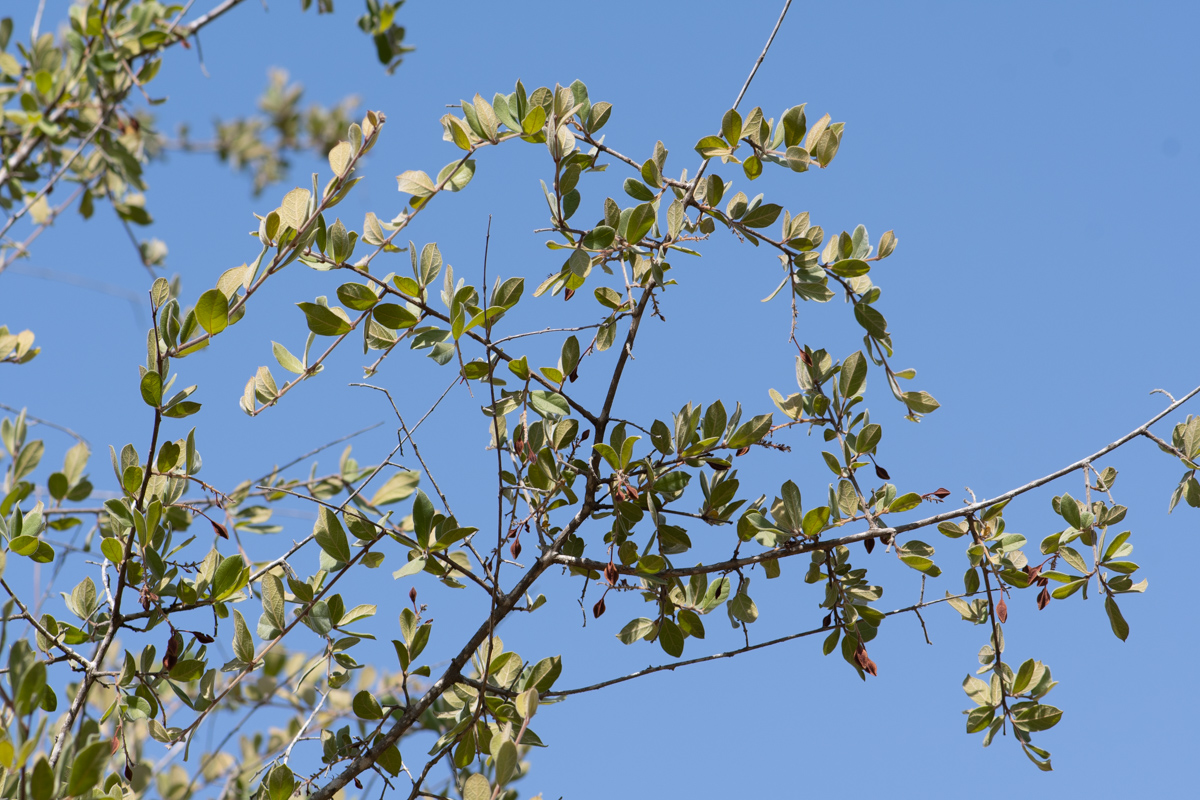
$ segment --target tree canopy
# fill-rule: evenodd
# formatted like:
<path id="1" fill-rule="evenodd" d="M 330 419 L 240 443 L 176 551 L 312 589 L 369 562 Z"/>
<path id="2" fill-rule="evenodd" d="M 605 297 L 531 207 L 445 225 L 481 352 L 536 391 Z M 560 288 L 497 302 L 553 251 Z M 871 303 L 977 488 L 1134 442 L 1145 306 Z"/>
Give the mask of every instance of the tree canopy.
<path id="1" fill-rule="evenodd" d="M 804 182 L 839 166 L 847 124 L 796 96 L 755 98 L 754 81 L 790 9 L 762 25 L 766 41 L 725 110 L 686 141 L 659 140 L 651 118 L 628 144 L 609 128 L 623 103 L 568 75 L 540 86 L 498 74 L 428 125 L 352 100 L 308 107 L 284 72 L 272 73 L 257 115 L 218 120 L 211 137 L 156 124 L 158 71 L 241 3 L 227 0 L 203 12 L 149 0 L 79 1 L 52 32 L 39 5 L 27 39 L 10 18 L 0 21 L 1 273 L 30 255 L 60 216 L 111 207 L 146 275 L 144 351 L 111 353 L 123 393 L 97 401 L 127 426 L 131 439 L 95 448 L 66 421 L 14 406 L 0 423 L 3 640 L 0 789 L 4 797 L 333 797 L 336 793 L 491 798 L 536 794 L 545 717 L 570 714 L 573 697 L 803 639 L 788 662 L 830 657 L 863 681 L 884 680 L 888 667 L 880 632 L 909 617 L 929 641 L 925 610 L 951 608 L 976 634 L 961 692 L 967 734 L 1021 751 L 1039 770 L 1051 770 L 1050 731 L 1064 715 L 1051 692 L 1063 677 L 1024 644 L 1013 606 L 1050 614 L 1090 596 L 1111 637 L 1129 639 L 1126 605 L 1146 590 L 1110 453 L 1144 443 L 1161 450 L 1176 474 L 1160 491 L 1168 506 L 1200 507 L 1200 419 L 1182 408 L 1200 389 L 1164 398 L 1157 412 L 986 497 L 952 485 L 919 485 L 897 470 L 911 427 L 941 407 L 918 377 L 888 293 L 900 237 L 810 211 Z M 252 176 L 254 230 L 205 230 L 206 237 L 243 241 L 244 264 L 169 275 L 171 244 L 138 233 L 153 221 L 152 169 L 169 171 L 185 153 L 209 153 Z M 233 403 L 257 422 L 296 406 L 299 420 L 331 414 L 311 388 L 349 373 L 360 368 L 343 422 L 384 411 L 387 424 L 354 430 L 293 459 L 309 442 L 279 434 L 262 471 L 208 419 L 211 405 Z M 697 301 L 690 287 L 711 281 L 732 297 L 752 288 L 703 258 L 727 241 L 739 244 L 737 268 L 775 276 L 755 316 L 770 319 L 787 354 L 773 361 L 769 393 L 744 392 L 758 364 L 750 324 Z M 539 229 L 494 244 L 491 218 L 464 221 L 451 241 L 435 241 L 422 228 L 461 193 L 483 192 L 498 209 L 533 191 L 545 200 Z M 367 0 L 358 25 L 382 70 L 405 74 L 408 47 L 401 4 Z M 641 360 L 685 359 L 694 371 L 714 371 L 720 393 L 675 404 L 667 375 L 634 377 Z M 5 386 L 43 357 L 34 330 L 0 327 Z M 394 164 L 378 157 L 390 136 L 439 135 L 438 161 Z M 205 391 L 234 349 L 259 358 L 236 402 Z M 1022 520 L 1024 495 L 1049 485 L 1055 522 L 1036 536 Z M 583 617 L 592 669 L 577 673 L 555 641 Z M 367 436 L 382 456 L 364 460 L 347 444 L 334 469 L 318 469 L 317 454 Z M 710 333 L 676 349 L 664 330 L 697 320 Z M 646 668 L 603 669 L 627 648 Z M 314 151 L 323 161 L 310 180 L 291 174 Z M 788 634 L 755 635 L 769 617 L 788 619 Z M 288 312 L 259 311 L 282 291 Z"/>

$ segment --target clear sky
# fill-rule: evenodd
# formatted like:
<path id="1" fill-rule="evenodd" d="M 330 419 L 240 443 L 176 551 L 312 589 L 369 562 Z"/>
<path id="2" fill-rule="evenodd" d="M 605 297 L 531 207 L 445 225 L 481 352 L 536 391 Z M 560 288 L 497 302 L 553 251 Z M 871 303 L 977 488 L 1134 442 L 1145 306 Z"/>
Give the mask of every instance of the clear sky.
<path id="1" fill-rule="evenodd" d="M 879 380 L 867 395 L 885 432 L 880 459 L 902 490 L 991 496 L 1079 459 L 1150 418 L 1166 403 L 1155 387 L 1181 395 L 1200 382 L 1195 335 L 1197 186 L 1200 182 L 1200 53 L 1194 45 L 1200 10 L 1192 3 L 795 3 L 743 104 L 775 115 L 798 102 L 847 124 L 841 149 L 830 169 L 798 175 L 772 169 L 753 187 L 830 229 L 896 230 L 899 249 L 874 273 L 902 366 L 944 406 L 917 426 L 905 421 Z M 913 617 L 888 620 L 870 650 L 880 674 L 864 683 L 838 657 L 822 658 L 816 637 L 624 684 L 543 709 L 536 728 L 551 748 L 537 752 L 521 793 L 583 799 L 614 796 L 781 796 L 996 797 L 1021 789 L 1061 797 L 1189 793 L 1200 703 L 1188 677 L 1200 653 L 1188 548 L 1199 527 L 1196 509 L 1165 510 L 1181 466 L 1149 443 L 1134 443 L 1102 463 L 1122 470 L 1114 495 L 1125 506 L 1148 593 L 1122 600 L 1133 633 L 1124 644 L 1112 636 L 1100 599 L 1075 596 L 1038 613 L 1032 592 L 1016 593 L 1006 631 L 1010 657 L 1043 659 L 1061 684 L 1048 699 L 1066 715 L 1039 743 L 1053 751 L 1055 773 L 1038 773 L 1009 738 L 985 750 L 964 732 L 962 680 L 988 636 L 944 605 L 927 612 L 931 648 Z M 583 79 L 593 99 L 614 103 L 606 141 L 642 160 L 660 137 L 671 151 L 671 171 L 695 167 L 694 142 L 717 130 L 780 11 L 780 1 L 408 3 L 399 14 L 417 51 L 389 78 L 354 23 L 360 4 L 338 0 L 336 15 L 301 14 L 295 0 L 245 3 L 201 34 L 207 77 L 192 50 L 173 49 L 152 92 L 172 99 L 155 110 L 164 131 L 186 121 L 200 139 L 214 118 L 252 113 L 270 67 L 286 67 L 311 100 L 329 104 L 350 93 L 389 116 L 386 132 L 362 171 L 368 179 L 338 212 L 356 225 L 368 209 L 390 219 L 404 204 L 392 177 L 407 168 L 434 171 L 455 157 L 436 120 L 463 97 Z M 794 391 L 786 302 L 760 303 L 780 278 L 774 256 L 718 235 L 702 260 L 689 263 L 640 345 L 617 413 L 667 416 L 687 401 L 740 400 L 754 414 L 771 410 L 767 388 Z M 292 303 L 332 292 L 340 281 L 296 267 L 261 298 L 233 335 L 180 365 L 205 407 L 198 419 L 207 480 L 226 487 L 391 413 L 378 395 L 345 385 L 361 378 L 362 356 L 349 349 L 276 409 L 251 420 L 236 408 L 245 380 L 271 359 L 270 340 L 302 348 L 305 323 Z M 29 365 L 0 372 L 0 401 L 79 430 L 97 451 L 90 471 L 100 487 L 111 478 L 103 450 L 132 441 L 144 450 L 149 418 L 132 416 L 147 324 L 123 298 L 40 278 L 27 271 L 0 275 L 0 323 L 36 330 L 43 353 Z M 192 298 L 256 253 L 247 231 L 322 162 L 298 158 L 287 182 L 254 199 L 248 181 L 203 155 L 175 155 L 148 170 L 151 233 L 169 244 L 168 267 Z M 416 242 L 438 241 L 448 262 L 477 281 L 488 217 L 492 215 L 491 271 L 539 280 L 562 261 L 543 246 L 545 151 L 511 148 L 481 155 L 473 185 L 433 206 L 409 232 Z M 657 646 L 621 646 L 612 635 L 643 606 L 624 597 L 582 628 L 577 582 L 553 575 L 538 584 L 552 603 L 500 632 L 526 658 L 563 653 L 563 685 L 580 685 L 662 661 Z M 487 520 L 494 497 L 479 399 L 458 392 L 419 441 L 463 519 Z M 83 277 L 144 296 L 149 280 L 107 206 L 87 223 L 64 218 L 23 266 Z M 750 631 L 760 641 L 819 625 L 819 593 L 802 581 L 803 567 L 785 563 L 779 581 L 754 581 L 762 618 Z M 816 441 L 795 437 L 793 453 L 761 456 L 741 474 L 755 496 L 793 478 L 807 494 L 823 491 L 828 478 Z M 408 414 L 420 414 L 452 378 L 415 354 L 400 354 L 379 376 Z M 862 343 L 848 308 L 802 306 L 801 339 L 844 355 Z M 1009 527 L 1035 542 L 1057 529 L 1049 497 L 1082 488 L 1077 477 L 1009 505 Z M 480 611 L 453 593 L 422 585 L 439 626 L 430 649 L 446 657 L 457 642 L 441 624 L 477 624 Z M 914 603 L 920 577 L 877 552 L 867 564 L 887 588 L 881 609 Z M 926 591 L 961 590 L 962 546 L 930 532 L 945 574 Z M 688 656 L 738 647 L 742 638 L 715 613 L 705 642 L 688 641 Z M 395 617 L 403 590 L 387 576 L 368 587 L 384 621 Z M 395 440 L 384 434 L 355 443 L 360 462 L 385 455 Z M 305 536 L 310 522 L 282 516 L 288 539 Z M 69 441 L 41 428 L 54 463 Z M 48 3 L 46 20 L 62 19 L 66 3 Z M 407 253 L 386 269 L 407 270 Z"/>

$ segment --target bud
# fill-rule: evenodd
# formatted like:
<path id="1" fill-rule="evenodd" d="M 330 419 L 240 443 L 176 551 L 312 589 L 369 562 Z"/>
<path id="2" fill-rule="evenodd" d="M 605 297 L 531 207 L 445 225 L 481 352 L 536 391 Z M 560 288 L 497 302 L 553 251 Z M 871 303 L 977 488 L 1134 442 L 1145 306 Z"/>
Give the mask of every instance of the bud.
<path id="1" fill-rule="evenodd" d="M 215 533 L 219 536 L 224 539 L 228 539 L 229 537 L 227 530 L 224 526 L 214 521 L 210 521 Z"/>
<path id="2" fill-rule="evenodd" d="M 1004 598 L 1002 595 L 996 607 L 996 613 L 997 617 L 1001 623 L 1006 623 L 1008 614 L 1007 606 Z"/>
<path id="3" fill-rule="evenodd" d="M 885 481 L 890 479 L 889 473 L 882 467 L 877 464 L 875 466 L 875 472 L 878 478 Z"/>
<path id="4" fill-rule="evenodd" d="M 864 540 L 864 545 L 867 553 L 869 554 L 873 551 L 875 544 L 874 538 L 869 538 Z"/>
<path id="5" fill-rule="evenodd" d="M 409 595 L 410 602 L 415 606 L 417 598 L 417 591 L 415 586 L 410 588 Z"/>
<path id="6" fill-rule="evenodd" d="M 1043 588 L 1037 597 L 1037 606 L 1039 610 L 1044 609 L 1050 601 L 1051 597 L 1047 588 Z"/>
<path id="7" fill-rule="evenodd" d="M 610 586 L 615 586 L 619 578 L 619 574 L 614 563 L 610 561 L 606 566 L 604 570 L 604 576 Z"/>
<path id="8" fill-rule="evenodd" d="M 832 620 L 832 612 L 825 614 L 822 620 L 822 628 L 825 628 L 829 626 Z"/>
<path id="9" fill-rule="evenodd" d="M 593 607 L 593 615 L 595 619 L 604 614 L 606 609 L 604 597 L 602 596 Z"/>
<path id="10" fill-rule="evenodd" d="M 205 634 L 201 632 L 197 632 L 193 631 L 192 633 L 196 640 L 203 644 L 210 644 L 215 640 L 212 636 Z"/>
<path id="11" fill-rule="evenodd" d="M 522 549 L 519 538 L 515 538 L 510 546 L 510 553 L 514 559 L 518 558 Z"/>

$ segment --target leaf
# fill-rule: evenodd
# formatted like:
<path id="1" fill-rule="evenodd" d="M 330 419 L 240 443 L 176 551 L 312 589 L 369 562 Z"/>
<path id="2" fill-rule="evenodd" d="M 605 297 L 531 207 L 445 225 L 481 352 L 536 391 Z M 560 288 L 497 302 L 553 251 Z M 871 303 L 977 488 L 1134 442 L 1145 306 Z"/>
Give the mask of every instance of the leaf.
<path id="1" fill-rule="evenodd" d="M 903 392 L 903 399 L 906 405 L 913 411 L 917 413 L 929 413 L 940 407 L 940 404 L 926 391 Z"/>
<path id="2" fill-rule="evenodd" d="M 1026 731 L 1043 731 L 1053 727 L 1059 722 L 1062 716 L 1062 711 L 1052 706 L 1040 704 L 1020 710 L 1014 714 L 1014 726 Z"/>
<path id="3" fill-rule="evenodd" d="M 362 690 L 355 695 L 352 701 L 352 708 L 354 712 L 360 719 L 371 720 L 376 720 L 381 719 L 386 715 L 377 699 L 368 691 Z"/>
<path id="4" fill-rule="evenodd" d="M 351 559 L 351 553 L 347 536 L 336 514 L 328 508 L 322 506 L 318 513 L 318 519 L 314 528 L 314 537 L 319 547 L 335 561 L 341 563 L 348 563 Z"/>
<path id="5" fill-rule="evenodd" d="M 1105 609 L 1109 619 L 1111 627 L 1115 635 L 1122 641 L 1126 641 L 1129 634 L 1129 627 L 1120 610 L 1115 601 L 1110 597 L 1105 597 Z"/>
<path id="6" fill-rule="evenodd" d="M 626 624 L 616 636 L 623 643 L 627 645 L 644 638 L 648 634 L 655 630 L 655 625 L 654 621 L 646 618 L 637 618 Z"/>
<path id="7" fill-rule="evenodd" d="M 330 151 L 328 155 L 328 160 L 331 168 L 335 175 L 340 178 L 345 176 L 353 157 L 353 146 L 347 141 L 340 141 Z"/>
<path id="8" fill-rule="evenodd" d="M 379 298 L 371 288 L 364 284 L 356 283 L 347 283 L 337 288 L 337 295 L 340 301 L 348 308 L 359 311 L 367 310 L 378 304 Z"/>
<path id="9" fill-rule="evenodd" d="M 698 154 L 707 159 L 719 156 L 729 155 L 731 149 L 727 143 L 718 136 L 706 136 L 701 139 L 694 148 Z"/>
<path id="10" fill-rule="evenodd" d="M 392 475 L 384 485 L 375 494 L 369 503 L 373 506 L 381 506 L 401 501 L 414 494 L 420 479 L 420 473 L 412 470 L 404 470 Z"/>
<path id="11" fill-rule="evenodd" d="M 286 370 L 295 374 L 303 374 L 305 370 L 303 363 L 288 351 L 286 347 L 276 342 L 272 342 L 272 350 L 280 366 Z"/>
<path id="12" fill-rule="evenodd" d="M 162 399 L 162 381 L 161 377 L 157 372 L 149 371 L 142 378 L 140 384 L 140 390 L 142 398 L 147 405 L 156 408 L 160 406 Z"/>
<path id="13" fill-rule="evenodd" d="M 854 304 L 854 313 L 857 321 L 873 338 L 880 339 L 887 336 L 887 323 L 882 314 L 873 307 L 861 301 Z"/>
<path id="14" fill-rule="evenodd" d="M 283 583 L 278 577 L 269 573 L 263 576 L 260 583 L 264 613 L 275 628 L 282 631 L 287 625 L 285 613 Z"/>
<path id="15" fill-rule="evenodd" d="M 397 177 L 399 191 L 419 197 L 425 197 L 434 193 L 435 185 L 428 175 L 422 171 L 406 171 Z"/>
<path id="16" fill-rule="evenodd" d="M 739 620 L 746 623 L 752 623 L 756 621 L 758 617 L 758 610 L 752 599 L 746 593 L 740 592 L 730 600 L 730 609 L 734 617 Z"/>
<path id="17" fill-rule="evenodd" d="M 725 113 L 722 122 L 722 134 L 725 140 L 730 146 L 735 146 L 741 138 L 743 119 L 736 109 L 731 109 Z"/>
<path id="18" fill-rule="evenodd" d="M 737 450 L 757 442 L 763 438 L 771 428 L 773 414 L 758 415 L 748 422 L 741 425 L 734 433 L 725 444 L 726 447 Z"/>
<path id="19" fill-rule="evenodd" d="M 857 259 L 849 259 L 836 262 L 830 268 L 834 273 L 842 277 L 856 277 L 867 274 L 870 270 L 870 266 L 867 262 Z"/>
<path id="20" fill-rule="evenodd" d="M 463 800 L 490 800 L 492 792 L 491 785 L 486 777 L 479 773 L 474 773 L 467 778 L 462 791 L 462 796 Z"/>
<path id="21" fill-rule="evenodd" d="M 375 321 L 387 328 L 397 330 L 413 327 L 418 321 L 418 317 L 406 308 L 397 304 L 387 303 L 382 303 L 375 306 L 372 312 Z"/>
<path id="22" fill-rule="evenodd" d="M 279 210 L 280 221 L 282 225 L 286 226 L 298 231 L 302 228 L 308 217 L 308 206 L 311 195 L 307 189 L 297 188 L 292 190 L 284 197 Z"/>
<path id="23" fill-rule="evenodd" d="M 340 336 L 349 333 L 352 329 L 350 323 L 327 307 L 316 303 L 301 302 L 296 304 L 305 314 L 309 330 L 318 335 L 325 336 Z"/>
<path id="24" fill-rule="evenodd" d="M 653 205 L 649 203 L 643 203 L 632 209 L 626 227 L 624 238 L 631 243 L 635 243 L 641 240 L 651 229 L 655 222 L 656 214 Z"/>
<path id="25" fill-rule="evenodd" d="M 251 664 L 254 660 L 254 652 L 253 641 L 243 617 L 239 611 L 233 610 L 234 622 L 234 638 L 232 646 L 235 657 L 244 664 Z"/>
<path id="26" fill-rule="evenodd" d="M 495 777 L 498 785 L 505 786 L 511 779 L 518 762 L 518 755 L 517 748 L 513 741 L 506 739 L 500 745 L 495 757 Z"/>
<path id="27" fill-rule="evenodd" d="M 213 599 L 219 601 L 226 599 L 242 588 L 242 574 L 245 569 L 245 563 L 241 555 L 236 554 L 221 561 L 214 574 L 212 581 Z"/>
<path id="28" fill-rule="evenodd" d="M 676 658 L 680 657 L 684 650 L 684 637 L 676 623 L 668 618 L 664 618 L 659 625 L 659 643 L 663 650 L 669 655 Z"/>
<path id="29" fill-rule="evenodd" d="M 99 783 L 111 750 L 110 744 L 105 738 L 85 747 L 77 753 L 72 761 L 69 776 L 64 794 L 68 796 L 77 796 L 86 794 Z"/>
<path id="30" fill-rule="evenodd" d="M 218 289 L 210 289 L 202 294 L 198 300 L 194 312 L 196 320 L 207 333 L 214 335 L 224 330 L 228 324 L 228 299 L 224 293 Z"/>
<path id="31" fill-rule="evenodd" d="M 770 226 L 775 222 L 782 210 L 782 206 L 775 204 L 765 204 L 759 206 L 748 213 L 740 220 L 743 225 L 752 228 L 762 228 Z"/>

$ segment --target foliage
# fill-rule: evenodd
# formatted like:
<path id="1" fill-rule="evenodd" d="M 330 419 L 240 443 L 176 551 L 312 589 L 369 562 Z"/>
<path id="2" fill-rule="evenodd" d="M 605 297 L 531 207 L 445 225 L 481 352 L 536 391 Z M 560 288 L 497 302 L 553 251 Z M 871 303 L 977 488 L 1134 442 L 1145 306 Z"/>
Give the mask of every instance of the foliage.
<path id="1" fill-rule="evenodd" d="M 528 90 L 519 80 L 512 92 L 472 98 L 440 121 L 454 156 L 439 171 L 405 170 L 397 178 L 404 205 L 349 224 L 333 212 L 362 179 L 358 168 L 387 128 L 383 112 L 346 123 L 347 106 L 310 118 L 307 145 L 328 150 L 328 172 L 263 209 L 250 258 L 199 292 L 157 276 L 149 289 L 153 320 L 138 383 L 150 444 L 109 449 L 116 497 L 96 503 L 83 440 L 64 452 L 61 470 L 37 478 L 47 451 L 23 410 L 0 422 L 6 462 L 0 507 L 6 655 L 0 750 L 0 795 L 13 797 L 158 795 L 182 800 L 209 785 L 230 796 L 327 798 L 367 774 L 412 797 L 431 788 L 437 764 L 448 765 L 447 788 L 468 799 L 514 797 L 531 748 L 544 744 L 530 725 L 541 705 L 676 666 L 705 640 L 715 611 L 744 635 L 745 647 L 683 663 L 747 652 L 760 609 L 751 592 L 751 570 L 778 580 L 784 560 L 800 557 L 824 615 L 819 626 L 785 638 L 817 635 L 863 679 L 880 669 L 867 650 L 886 618 L 945 602 L 984 632 L 976 671 L 965 678 L 967 729 L 987 743 L 1008 730 L 1036 766 L 1050 769 L 1050 754 L 1033 740 L 1063 715 L 1044 700 L 1057 683 L 1042 661 L 1008 656 L 1004 629 L 1010 597 L 1025 591 L 1039 606 L 1099 592 L 1115 636 L 1129 636 L 1117 597 L 1145 590 L 1113 491 L 1117 473 L 1097 460 L 1135 438 L 1151 438 L 1186 469 L 1170 500 L 1200 507 L 1200 417 L 1188 417 L 1163 441 L 1149 431 L 1196 391 L 1092 456 L 999 496 L 915 518 L 950 492 L 901 490 L 878 462 L 885 428 L 865 407 L 866 380 L 876 374 L 912 422 L 939 408 L 928 392 L 905 388 L 916 372 L 891 366 L 895 348 L 875 278 L 898 242 L 894 233 L 827 232 L 807 214 L 746 190 L 769 167 L 800 173 L 831 166 L 842 142 L 843 124 L 794 104 L 775 117 L 731 108 L 693 148 L 701 160 L 690 178 L 659 141 L 645 159 L 624 155 L 602 139 L 614 106 L 592 98 L 582 82 Z M 476 429 L 488 432 L 496 465 L 496 519 L 457 519 L 396 406 L 399 440 L 381 464 L 361 465 L 345 450 L 336 472 L 296 480 L 283 467 L 223 491 L 201 479 L 203 433 L 179 421 L 201 410 L 185 361 L 219 337 L 233 338 L 261 289 L 295 263 L 327 274 L 329 294 L 302 300 L 284 332 L 306 337 L 296 352 L 272 341 L 272 359 L 247 380 L 240 407 L 257 417 L 318 374 L 340 345 L 362 346 L 368 379 L 415 350 L 447 370 L 450 387 L 484 399 Z M 130 95 L 152 82 L 165 48 L 187 42 L 237 0 L 185 24 L 182 9 L 152 1 L 75 5 L 66 34 L 16 43 L 8 19 L 1 24 L 5 235 L 26 214 L 36 226 L 30 239 L 4 244 L 15 258 L 75 199 L 85 217 L 104 198 L 126 223 L 146 223 L 142 166 L 161 140 L 128 109 Z M 774 253 L 793 325 L 797 390 L 772 391 L 775 412 L 755 414 L 718 400 L 666 410 L 643 401 L 640 420 L 617 419 L 613 408 L 643 324 L 690 274 L 679 266 L 720 232 Z M 562 268 L 532 286 L 523 275 L 458 278 L 435 243 L 415 244 L 408 233 L 426 207 L 468 187 L 477 169 L 525 144 L 545 152 L 543 190 Z M 599 594 L 591 613 L 629 615 L 618 641 L 664 653 L 671 661 L 600 684 L 564 689 L 559 655 L 508 651 L 494 630 L 507 617 L 538 621 L 534 583 L 556 567 Z M 878 541 L 924 580 L 941 576 L 934 546 L 909 536 L 921 529 L 939 533 L 966 557 L 962 591 L 885 612 L 867 566 Z M 280 152 L 300 146 L 299 95 L 276 76 L 265 105 L 278 148 L 261 145 L 262 123 L 219 129 L 222 156 L 255 167 L 257 190 L 281 176 Z M 84 532 L 103 558 L 63 598 L 64 613 L 36 613 L 14 572 L 27 561 L 59 567 L 81 551 L 51 543 L 50 531 Z M 791 478 L 757 498 L 742 488 L 736 467 L 762 450 L 797 447 L 816 432 L 831 479 L 804 490 Z M 1054 479 L 1083 475 L 1083 496 L 1053 499 L 1064 526 L 1034 545 L 1006 527 L 1009 501 Z M 862 350 L 837 356 L 794 339 L 799 304 L 841 297 L 863 338 Z M 312 533 L 262 559 L 240 546 L 241 535 L 279 535 L 272 505 L 299 496 L 319 510 Z M 474 630 L 435 625 L 416 588 L 431 579 L 476 594 L 481 620 Z M 409 599 L 396 627 L 379 621 L 354 577 L 386 562 Z M 364 27 L 390 70 L 403 51 L 392 5 L 368 0 Z M 526 332 L 512 325 L 518 309 L 577 296 L 570 326 Z M 9 370 L 35 356 L 33 334 L 0 328 L 0 360 Z M 225 746 L 257 713 L 283 703 L 289 710 L 285 726 L 242 737 L 236 757 Z M 191 754 L 197 731 L 218 715 L 241 720 L 211 753 Z M 721 539 L 730 556 L 688 566 L 694 546 L 687 524 Z M 611 166 L 626 171 L 623 198 L 586 194 L 590 181 Z M 392 641 L 396 664 L 386 671 L 363 663 L 358 653 L 376 637 Z M 433 635 L 455 642 L 451 661 L 435 668 L 424 655 Z M 60 180 L 77 185 L 68 202 L 52 208 L 46 197 Z M 437 737 L 427 758 L 414 756 L 419 731 Z M 537 340 L 553 342 L 554 364 L 537 361 Z M 220 638 L 234 656 L 223 662 L 209 648 Z M 398 467 L 407 447 L 423 470 Z"/>

